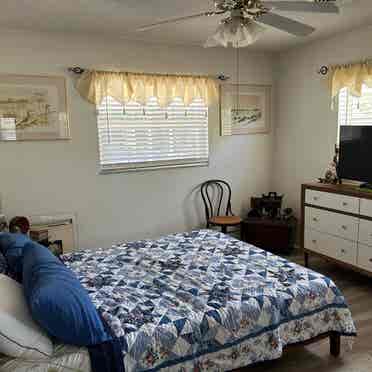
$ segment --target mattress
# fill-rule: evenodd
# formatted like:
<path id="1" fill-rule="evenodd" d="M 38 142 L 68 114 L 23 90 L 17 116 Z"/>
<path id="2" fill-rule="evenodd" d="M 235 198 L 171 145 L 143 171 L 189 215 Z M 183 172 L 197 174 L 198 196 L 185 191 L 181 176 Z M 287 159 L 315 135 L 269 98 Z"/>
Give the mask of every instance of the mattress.
<path id="1" fill-rule="evenodd" d="M 354 337 L 356 332 L 350 312 L 342 294 L 331 279 L 265 251 L 215 231 L 201 230 L 188 233 L 172 234 L 156 240 L 146 240 L 120 244 L 107 249 L 78 251 L 61 257 L 66 265 L 72 269 L 88 292 L 92 301 L 115 336 L 121 343 L 125 372 L 144 371 L 225 371 L 280 357 L 285 346 L 310 339 L 326 332 L 333 331 L 350 338 Z"/>
<path id="2" fill-rule="evenodd" d="M 40 361 L 23 360 L 20 358 L 16 359 L 4 356 L 0 356 L 0 372 L 90 372 L 91 370 L 89 355 L 87 349 L 74 347 L 69 345 L 60 345 L 55 348 L 53 357 L 51 358 Z"/>

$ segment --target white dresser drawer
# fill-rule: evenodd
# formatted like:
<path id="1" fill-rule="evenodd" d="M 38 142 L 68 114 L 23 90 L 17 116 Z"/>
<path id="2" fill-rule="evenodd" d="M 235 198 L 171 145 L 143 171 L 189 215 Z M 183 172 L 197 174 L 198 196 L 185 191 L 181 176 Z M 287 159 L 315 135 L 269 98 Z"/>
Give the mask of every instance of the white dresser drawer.
<path id="1" fill-rule="evenodd" d="M 372 247 L 366 245 L 360 244 L 358 244 L 358 255 L 357 266 L 363 269 L 370 271 L 372 271 Z"/>
<path id="2" fill-rule="evenodd" d="M 323 234 L 319 232 L 309 228 L 305 228 L 304 244 L 304 248 L 308 249 L 314 252 L 320 253 L 326 255 L 330 255 L 331 253 L 326 247 L 324 243 Z M 335 255 L 335 251 L 333 254 Z"/>
<path id="3" fill-rule="evenodd" d="M 352 213 L 359 214 L 359 207 L 360 199 L 355 197 L 340 194 L 336 194 L 314 190 L 307 189 L 305 196 L 305 203 L 342 211 Z"/>
<path id="4" fill-rule="evenodd" d="M 372 221 L 361 219 L 360 218 L 359 227 L 359 236 L 358 241 L 364 244 L 372 246 Z"/>
<path id="5" fill-rule="evenodd" d="M 372 217 L 372 200 L 365 199 L 361 199 L 360 202 L 360 215 L 365 216 Z"/>
<path id="6" fill-rule="evenodd" d="M 338 236 L 348 240 L 357 241 L 358 239 L 358 226 L 359 220 L 357 217 L 353 217 L 346 215 L 341 214 L 310 207 L 305 207 L 305 227 L 310 228 L 326 233 Z"/>
<path id="7" fill-rule="evenodd" d="M 349 264 L 356 265 L 357 261 L 357 243 L 333 236 L 314 230 L 307 228 L 305 231 L 305 248 L 312 251 L 316 252 Z"/>

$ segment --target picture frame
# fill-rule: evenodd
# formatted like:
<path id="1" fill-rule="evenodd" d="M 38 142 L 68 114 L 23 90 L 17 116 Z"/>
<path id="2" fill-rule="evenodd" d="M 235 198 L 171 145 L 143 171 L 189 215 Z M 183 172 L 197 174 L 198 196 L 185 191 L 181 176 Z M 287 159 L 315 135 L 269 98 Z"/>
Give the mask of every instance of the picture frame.
<path id="1" fill-rule="evenodd" d="M 67 104 L 67 99 L 66 78 L 63 76 L 46 76 L 26 75 L 0 74 L 0 141 L 32 141 L 55 140 L 70 140 L 69 114 Z"/>
<path id="2" fill-rule="evenodd" d="M 271 128 L 272 96 L 272 89 L 271 85 L 232 84 L 231 84 L 222 84 L 220 87 L 220 108 L 221 136 L 225 136 L 249 134 L 262 134 L 269 133 Z"/>

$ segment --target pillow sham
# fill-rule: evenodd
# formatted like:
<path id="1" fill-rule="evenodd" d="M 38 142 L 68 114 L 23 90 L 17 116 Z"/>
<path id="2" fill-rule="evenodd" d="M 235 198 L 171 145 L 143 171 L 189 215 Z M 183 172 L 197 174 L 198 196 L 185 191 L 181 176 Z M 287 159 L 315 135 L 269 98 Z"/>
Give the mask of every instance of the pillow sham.
<path id="1" fill-rule="evenodd" d="M 24 295 L 22 286 L 14 280 L 5 275 L 0 274 L 0 292 L 2 300 L 0 303 L 0 352 L 4 354 L 12 357 L 30 359 L 44 359 L 53 355 L 53 344 L 47 335 L 35 322 L 30 315 Z"/>
<path id="2" fill-rule="evenodd" d="M 46 248 L 32 241 L 25 245 L 23 260 L 23 284 L 26 298 L 33 318 L 52 336 L 65 343 L 81 346 L 88 346 L 102 343 L 111 339 L 110 335 L 106 332 L 100 317 L 91 301 L 87 292 L 82 286 L 72 271 L 68 268 Z"/>
<path id="3" fill-rule="evenodd" d="M 9 268 L 9 275 L 18 281 L 22 283 L 23 259 L 23 249 L 26 243 L 31 242 L 31 240 L 27 235 L 20 233 L 0 233 L 0 250 L 6 258 Z"/>

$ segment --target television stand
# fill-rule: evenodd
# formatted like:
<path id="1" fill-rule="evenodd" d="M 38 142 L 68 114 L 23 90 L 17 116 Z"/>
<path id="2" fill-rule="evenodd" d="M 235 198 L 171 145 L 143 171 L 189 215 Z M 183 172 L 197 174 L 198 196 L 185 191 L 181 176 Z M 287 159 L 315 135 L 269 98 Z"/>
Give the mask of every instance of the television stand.
<path id="1" fill-rule="evenodd" d="M 370 183 L 364 183 L 359 186 L 361 189 L 365 189 L 372 190 L 372 184 Z"/>

